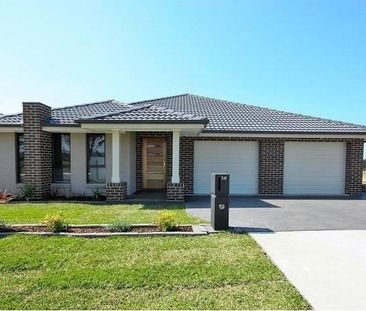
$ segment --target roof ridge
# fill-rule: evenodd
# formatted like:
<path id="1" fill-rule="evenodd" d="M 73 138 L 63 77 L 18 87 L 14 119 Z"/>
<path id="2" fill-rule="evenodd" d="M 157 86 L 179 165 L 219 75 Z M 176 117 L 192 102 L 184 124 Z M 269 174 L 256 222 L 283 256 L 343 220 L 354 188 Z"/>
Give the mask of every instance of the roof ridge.
<path id="1" fill-rule="evenodd" d="M 366 128 L 366 125 L 358 124 L 350 122 L 343 121 L 322 117 L 318 117 L 306 114 L 300 113 L 291 112 L 279 109 L 270 108 L 251 104 L 236 102 L 223 99 L 220 99 L 204 96 L 193 94 L 187 94 L 189 95 L 212 100 L 220 101 L 232 104 L 251 107 L 262 109 L 264 110 L 277 112 L 284 113 L 288 115 L 300 116 L 313 119 L 330 122 L 336 122 L 341 124 L 357 126 L 358 127 L 362 127 Z"/>
<path id="2" fill-rule="evenodd" d="M 195 113 L 187 113 L 175 110 L 176 109 L 160 106 L 151 104 L 153 105 L 149 106 L 152 108 L 156 108 L 156 109 L 164 111 L 185 117 L 192 117 L 198 119 L 207 120 L 207 117 L 202 116 L 194 114 Z M 189 94 L 188 94 L 186 95 L 191 95 Z"/>
<path id="3" fill-rule="evenodd" d="M 22 112 L 20 113 L 6 114 L 0 116 L 0 118 L 6 117 L 10 117 L 22 115 L 23 113 Z"/>
<path id="4" fill-rule="evenodd" d="M 129 105 L 134 105 L 146 102 L 156 101 L 164 99 L 180 97 L 190 95 L 192 94 L 186 93 L 182 93 L 184 94 L 175 95 L 171 96 L 161 97 L 153 99 L 144 100 L 140 101 L 138 101 L 127 103 Z"/>
<path id="5" fill-rule="evenodd" d="M 86 107 L 92 105 L 101 104 L 111 102 L 115 102 L 122 105 L 127 105 L 126 103 L 114 100 L 115 99 L 111 99 L 109 100 L 87 103 L 75 105 L 71 105 L 53 108 L 51 106 L 51 111 L 56 111 L 65 109 L 69 108 Z M 17 113 L 0 115 L 0 118 L 5 117 L 16 116 L 23 115 L 23 112 L 19 112 Z"/>
<path id="6" fill-rule="evenodd" d="M 89 116 L 84 118 L 80 118 L 77 120 L 75 121 L 86 120 L 93 120 L 99 118 L 103 118 L 112 116 L 124 113 L 138 110 L 152 106 L 153 105 L 141 105 L 143 106 L 133 107 L 128 108 L 130 109 L 123 110 L 116 112 L 108 113 L 99 115 Z M 124 104 L 127 106 L 129 106 L 129 104 Z"/>
<path id="7" fill-rule="evenodd" d="M 51 110 L 53 111 L 65 109 L 69 108 L 86 107 L 92 105 L 101 104 L 111 102 L 115 102 L 122 105 L 126 105 L 126 103 L 114 100 L 115 99 L 111 99 L 107 100 L 96 102 L 87 103 L 75 105 L 71 105 L 60 107 L 52 108 Z"/>

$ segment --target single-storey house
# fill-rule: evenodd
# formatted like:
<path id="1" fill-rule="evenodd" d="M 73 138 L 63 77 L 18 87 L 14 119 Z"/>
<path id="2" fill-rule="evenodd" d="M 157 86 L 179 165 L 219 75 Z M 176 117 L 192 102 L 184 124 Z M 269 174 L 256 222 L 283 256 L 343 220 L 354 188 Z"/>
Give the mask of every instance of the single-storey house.
<path id="1" fill-rule="evenodd" d="M 127 104 L 113 100 L 53 109 L 41 103 L 24 101 L 22 114 L 0 116 L 0 188 L 17 193 L 21 184 L 32 185 L 34 199 L 42 199 L 54 195 L 71 196 L 90 195 L 97 191 L 105 194 L 108 200 L 122 200 L 139 190 L 159 189 L 166 192 L 167 199 L 181 201 L 185 196 L 209 194 L 210 190 L 210 173 L 217 172 L 230 174 L 230 192 L 234 195 L 284 196 L 305 195 L 335 195 L 346 196 L 359 195 L 362 189 L 363 148 L 366 137 L 366 126 L 336 121 L 188 94 L 136 102 Z"/>

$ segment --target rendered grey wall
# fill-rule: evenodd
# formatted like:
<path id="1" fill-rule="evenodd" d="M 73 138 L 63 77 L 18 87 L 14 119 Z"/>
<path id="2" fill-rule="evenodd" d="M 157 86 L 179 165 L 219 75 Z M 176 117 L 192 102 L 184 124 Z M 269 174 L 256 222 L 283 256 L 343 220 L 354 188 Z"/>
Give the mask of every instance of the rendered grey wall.
<path id="1" fill-rule="evenodd" d="M 0 133 L 0 189 L 6 189 L 10 192 L 17 194 L 20 194 L 16 182 L 16 154 L 15 137 L 15 133 Z"/>
<path id="2" fill-rule="evenodd" d="M 127 194 L 130 194 L 136 191 L 136 167 L 135 163 L 136 159 L 135 134 L 130 132 L 124 133 L 126 134 L 121 134 L 120 139 L 121 139 L 120 144 L 120 177 L 122 182 L 127 182 Z"/>

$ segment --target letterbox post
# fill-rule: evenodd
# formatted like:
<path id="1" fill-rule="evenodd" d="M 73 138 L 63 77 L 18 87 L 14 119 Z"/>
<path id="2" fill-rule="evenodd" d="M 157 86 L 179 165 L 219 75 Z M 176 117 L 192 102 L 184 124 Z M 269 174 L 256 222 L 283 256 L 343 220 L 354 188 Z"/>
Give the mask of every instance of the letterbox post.
<path id="1" fill-rule="evenodd" d="M 213 173 L 211 175 L 211 224 L 214 230 L 228 230 L 229 226 L 229 181 L 230 177 L 229 174 Z"/>

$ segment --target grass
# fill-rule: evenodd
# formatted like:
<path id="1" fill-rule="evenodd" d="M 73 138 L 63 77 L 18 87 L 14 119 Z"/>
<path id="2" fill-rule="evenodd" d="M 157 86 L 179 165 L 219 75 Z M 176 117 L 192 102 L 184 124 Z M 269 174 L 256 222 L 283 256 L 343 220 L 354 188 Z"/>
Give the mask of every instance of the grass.
<path id="1" fill-rule="evenodd" d="M 263 252 L 253 239 L 246 235 L 222 234 L 192 237 L 129 237 L 85 239 L 79 238 L 27 236 L 16 235 L 0 238 L 0 309 L 310 309 L 309 305 Z M 92 219 L 105 222 L 110 218 L 110 212 L 106 219 L 99 212 L 97 217 Z M 143 219 L 149 220 L 149 212 Z M 20 218 L 11 218 L 18 223 Z M 76 217 L 70 212 L 69 217 Z"/>
<path id="2" fill-rule="evenodd" d="M 136 204 L 120 204 L 86 203 L 63 203 L 48 202 L 44 203 L 16 203 L 0 205 L 0 219 L 9 224 L 39 224 L 46 216 L 59 213 L 69 224 L 109 224 L 118 220 L 122 220 L 131 223 L 152 223 L 157 212 L 163 209 L 173 210 L 178 215 L 178 221 L 182 224 L 193 224 L 202 223 L 201 219 L 187 215 L 183 205 L 179 205 L 167 206 L 163 208 L 159 206 Z"/>

